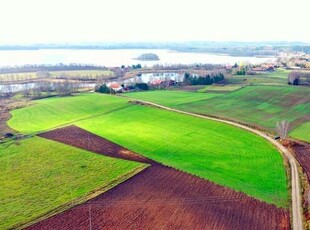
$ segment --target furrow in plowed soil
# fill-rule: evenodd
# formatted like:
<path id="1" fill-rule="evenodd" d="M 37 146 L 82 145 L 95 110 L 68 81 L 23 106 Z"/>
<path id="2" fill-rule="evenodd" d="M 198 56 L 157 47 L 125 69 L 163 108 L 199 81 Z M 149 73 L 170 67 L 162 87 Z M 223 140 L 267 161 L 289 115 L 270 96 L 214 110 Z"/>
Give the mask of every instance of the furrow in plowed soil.
<path id="1" fill-rule="evenodd" d="M 289 211 L 277 207 L 257 200 L 246 195 L 178 170 L 158 164 L 153 165 L 126 181 L 103 194 L 84 203 L 40 222 L 29 227 L 26 229 L 94 229 L 198 229 L 215 229 L 219 230 L 224 229 L 289 229 Z M 58 132 L 58 134 L 64 133 L 55 140 L 67 139 L 70 134 L 65 132 Z M 51 138 L 55 136 L 48 133 L 40 136 Z M 95 138 L 96 141 L 102 141 L 106 144 L 106 140 Z M 76 138 L 80 140 L 80 129 L 77 130 L 79 134 Z M 89 150 L 89 145 L 80 147 Z M 72 132 L 73 126 L 68 129 Z M 102 153 L 105 152 L 103 148 Z"/>

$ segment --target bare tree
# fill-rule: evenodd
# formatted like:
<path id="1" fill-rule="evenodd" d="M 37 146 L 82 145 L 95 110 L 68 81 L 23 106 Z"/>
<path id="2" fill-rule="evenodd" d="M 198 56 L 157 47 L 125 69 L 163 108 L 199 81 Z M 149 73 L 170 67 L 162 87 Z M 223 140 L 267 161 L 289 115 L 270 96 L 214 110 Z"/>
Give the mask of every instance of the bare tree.
<path id="1" fill-rule="evenodd" d="M 289 129 L 289 121 L 283 120 L 282 121 L 278 121 L 276 125 L 276 129 L 278 133 L 281 138 L 281 139 L 285 140 L 287 137 Z"/>
<path id="2" fill-rule="evenodd" d="M 29 85 L 26 83 L 27 84 L 23 84 L 23 91 L 22 92 L 24 97 L 27 98 L 29 97 L 31 92 L 30 91 Z"/>

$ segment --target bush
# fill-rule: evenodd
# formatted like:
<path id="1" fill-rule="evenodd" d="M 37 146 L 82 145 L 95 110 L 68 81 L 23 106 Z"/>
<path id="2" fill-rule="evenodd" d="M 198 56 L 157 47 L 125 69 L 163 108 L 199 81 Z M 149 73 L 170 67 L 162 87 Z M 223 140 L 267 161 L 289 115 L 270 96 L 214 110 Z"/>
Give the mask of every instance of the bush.
<path id="1" fill-rule="evenodd" d="M 111 94 L 115 92 L 107 86 L 105 85 L 107 84 L 103 84 L 103 85 L 98 86 L 100 87 L 96 86 L 95 91 L 96 92 L 108 94 Z"/>
<path id="2" fill-rule="evenodd" d="M 144 83 L 136 83 L 135 86 L 135 88 L 137 88 L 141 90 L 148 90 L 149 88 L 148 84 Z"/>

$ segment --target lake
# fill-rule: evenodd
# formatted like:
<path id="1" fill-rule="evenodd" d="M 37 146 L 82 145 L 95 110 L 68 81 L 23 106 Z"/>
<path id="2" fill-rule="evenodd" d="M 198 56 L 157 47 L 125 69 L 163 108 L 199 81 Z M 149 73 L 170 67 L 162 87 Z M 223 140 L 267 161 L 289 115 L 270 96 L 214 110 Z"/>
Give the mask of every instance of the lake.
<path id="1" fill-rule="evenodd" d="M 110 67 L 125 65 L 141 64 L 143 66 L 151 66 L 155 64 L 195 64 L 199 63 L 204 64 L 208 63 L 213 64 L 231 64 L 243 62 L 248 62 L 256 64 L 276 59 L 274 58 L 240 57 L 236 57 L 210 54 L 204 53 L 178 52 L 168 50 L 156 49 L 139 49 L 117 50 L 92 50 L 70 49 L 42 49 L 40 50 L 18 50 L 8 51 L 4 50 L 0 51 L 0 67 L 7 66 L 20 66 L 28 64 L 35 65 L 46 64 L 53 65 L 61 63 L 66 64 L 76 63 L 77 64 L 91 64 Z M 160 59 L 159 61 L 145 61 L 133 60 L 143 53 L 154 53 L 158 55 Z"/>

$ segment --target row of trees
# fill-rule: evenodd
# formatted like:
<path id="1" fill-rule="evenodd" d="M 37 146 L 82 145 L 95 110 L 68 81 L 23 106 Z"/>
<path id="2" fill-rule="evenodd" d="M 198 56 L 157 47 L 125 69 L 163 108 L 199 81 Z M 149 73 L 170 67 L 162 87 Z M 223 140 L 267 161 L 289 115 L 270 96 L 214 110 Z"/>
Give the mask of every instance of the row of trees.
<path id="1" fill-rule="evenodd" d="M 180 64 L 165 64 L 167 65 L 159 64 L 155 64 L 154 66 L 153 64 L 153 69 L 158 70 L 177 70 L 194 69 L 212 70 L 220 70 L 225 69 L 225 65 L 217 64 Z"/>
<path id="2" fill-rule="evenodd" d="M 189 85 L 210 85 L 218 83 L 224 80 L 225 78 L 223 73 L 209 74 L 208 74 L 205 76 L 198 76 L 192 75 L 188 73 L 185 73 L 184 76 L 183 83 Z"/>
<path id="3" fill-rule="evenodd" d="M 48 97 L 54 95 L 67 96 L 77 92 L 83 87 L 80 82 L 64 81 L 53 82 L 45 81 L 42 81 L 38 82 L 24 84 L 20 84 L 19 87 L 23 87 L 17 89 L 12 85 L 6 85 L 2 86 L 2 90 L 0 92 L 0 96 L 5 97 L 9 97 L 13 95 L 17 91 L 21 92 L 24 97 L 29 98 L 37 98 Z"/>

